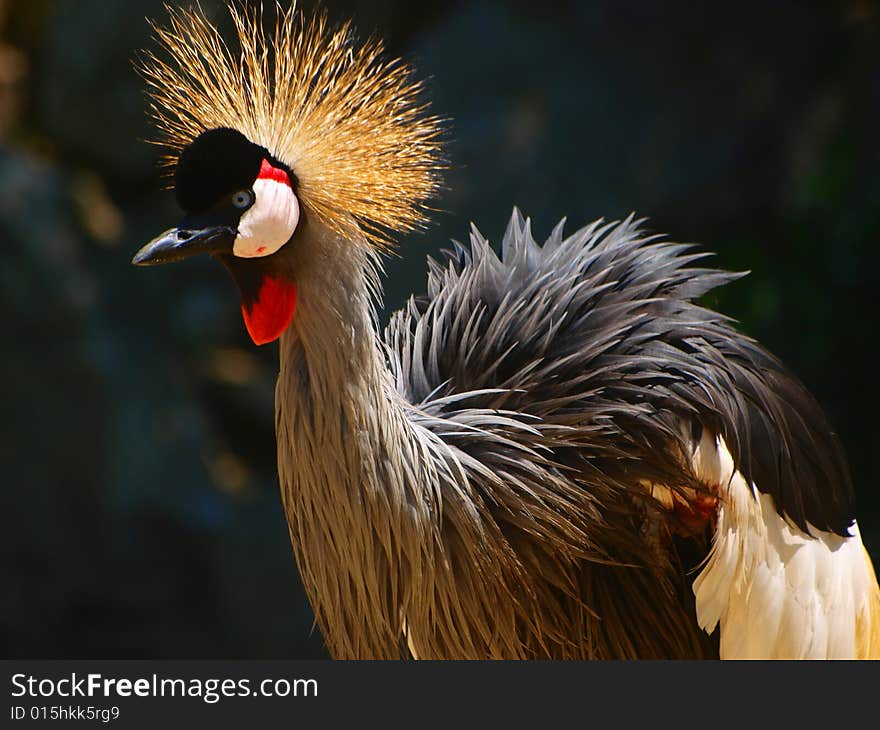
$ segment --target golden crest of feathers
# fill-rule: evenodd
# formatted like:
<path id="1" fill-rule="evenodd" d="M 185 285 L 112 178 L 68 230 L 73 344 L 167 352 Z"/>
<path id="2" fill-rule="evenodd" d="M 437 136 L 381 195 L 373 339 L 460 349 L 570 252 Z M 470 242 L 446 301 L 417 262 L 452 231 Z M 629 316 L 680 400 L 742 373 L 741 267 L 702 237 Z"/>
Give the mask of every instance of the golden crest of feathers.
<path id="1" fill-rule="evenodd" d="M 408 232 L 427 223 L 427 201 L 437 193 L 444 164 L 440 146 L 442 120 L 427 113 L 427 104 L 420 100 L 423 88 L 401 60 L 386 60 L 381 40 L 356 41 L 350 23 L 331 27 L 323 10 L 307 18 L 293 6 L 285 10 L 277 5 L 274 31 L 265 31 L 262 14 L 232 4 L 228 6 L 237 34 L 237 48 L 229 47 L 201 8 L 181 10 L 168 7 L 169 24 L 154 29 L 163 53 L 148 53 L 140 68 L 151 90 L 153 115 L 164 138 L 158 141 L 169 149 L 165 161 L 173 166 L 181 150 L 203 131 L 223 126 L 235 129 L 288 165 L 297 176 L 300 202 L 339 234 L 351 233 L 351 222 L 356 222 L 369 242 L 381 248 L 389 245 L 389 232 Z"/>

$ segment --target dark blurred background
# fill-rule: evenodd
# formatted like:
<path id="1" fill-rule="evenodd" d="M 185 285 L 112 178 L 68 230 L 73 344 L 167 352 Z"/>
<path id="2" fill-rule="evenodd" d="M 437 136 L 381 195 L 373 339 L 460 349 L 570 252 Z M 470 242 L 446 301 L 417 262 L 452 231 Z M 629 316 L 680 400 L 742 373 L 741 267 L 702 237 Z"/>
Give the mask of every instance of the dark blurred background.
<path id="1" fill-rule="evenodd" d="M 128 265 L 133 251 L 179 217 L 157 167 L 142 84 L 130 64 L 136 51 L 149 45 L 148 18 L 164 18 L 159 0 L 0 1 L 0 312 L 2 347 L 0 638 L 9 657 L 316 657 L 325 655 L 299 584 L 277 492 L 272 406 L 277 346 L 255 349 L 244 333 L 233 283 L 208 261 L 146 271 Z M 878 234 L 880 230 L 880 4 L 866 0 L 831 3 L 531 2 L 326 0 L 332 17 L 354 16 L 362 32 L 377 32 L 429 78 L 436 112 L 452 118 L 449 189 L 439 204 L 444 210 L 428 233 L 402 242 L 402 257 L 388 263 L 387 300 L 390 309 L 424 286 L 426 254 L 465 234 L 470 220 L 497 241 L 514 204 L 520 205 L 542 237 L 563 214 L 573 227 L 600 216 L 646 215 L 652 228 L 717 252 L 721 266 L 753 272 L 709 299 L 784 359 L 818 396 L 847 448 L 855 478 L 862 531 L 876 562 L 880 557 L 880 502 L 874 481 L 878 438 Z"/>

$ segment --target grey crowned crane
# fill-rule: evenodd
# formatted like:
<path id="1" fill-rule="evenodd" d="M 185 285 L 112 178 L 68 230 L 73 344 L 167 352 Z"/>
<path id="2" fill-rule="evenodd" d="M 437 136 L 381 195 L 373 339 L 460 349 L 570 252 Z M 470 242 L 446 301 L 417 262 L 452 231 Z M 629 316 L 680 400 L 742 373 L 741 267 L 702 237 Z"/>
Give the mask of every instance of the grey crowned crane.
<path id="1" fill-rule="evenodd" d="M 281 341 L 275 423 L 281 493 L 298 566 L 329 652 L 337 658 L 880 658 L 880 594 L 872 565 L 859 536 L 846 457 L 816 401 L 779 361 L 722 316 L 697 304 L 698 297 L 738 276 L 702 265 L 703 253 L 644 232 L 641 221 L 594 222 L 566 236 L 561 222 L 539 246 L 526 220 L 515 210 L 497 254 L 476 228 L 441 261 L 430 261 L 426 296 L 412 298 L 380 335 L 376 315 L 383 255 L 394 235 L 424 225 L 442 171 L 441 124 L 420 101 L 421 87 L 404 63 L 385 60 L 380 41 L 357 42 L 349 25 L 331 26 L 324 15 L 279 9 L 274 28 L 266 32 L 261 15 L 231 7 L 238 43 L 232 51 L 201 11 L 174 11 L 156 34 L 162 49 L 142 63 L 184 220 L 139 250 L 133 262 L 144 266 L 207 253 L 224 265 L 238 286 L 245 325 L 255 344 Z"/>

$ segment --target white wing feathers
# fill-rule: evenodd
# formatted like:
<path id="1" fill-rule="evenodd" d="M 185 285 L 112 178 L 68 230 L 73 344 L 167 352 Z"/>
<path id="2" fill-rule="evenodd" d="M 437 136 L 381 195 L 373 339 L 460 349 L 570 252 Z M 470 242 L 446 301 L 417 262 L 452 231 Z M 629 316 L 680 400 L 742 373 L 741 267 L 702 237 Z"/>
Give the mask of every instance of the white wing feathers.
<path id="1" fill-rule="evenodd" d="M 693 585 L 699 626 L 711 633 L 720 624 L 720 658 L 762 658 L 791 659 L 824 658 L 880 658 L 880 593 L 871 563 L 854 522 L 848 538 L 811 528 L 805 533 L 777 512 L 772 497 L 749 485 L 735 466 L 723 439 L 705 431 L 692 459 L 699 479 L 718 488 L 719 506 L 712 548 L 705 566 Z"/>

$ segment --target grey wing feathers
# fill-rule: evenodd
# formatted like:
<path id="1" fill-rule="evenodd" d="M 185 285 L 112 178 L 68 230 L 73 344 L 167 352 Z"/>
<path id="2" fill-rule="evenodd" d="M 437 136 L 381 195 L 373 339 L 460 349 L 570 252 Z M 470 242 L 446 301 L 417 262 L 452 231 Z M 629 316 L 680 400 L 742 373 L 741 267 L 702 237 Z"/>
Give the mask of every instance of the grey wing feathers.
<path id="1" fill-rule="evenodd" d="M 555 467 L 571 463 L 610 480 L 670 478 L 680 462 L 668 448 L 672 442 L 684 447 L 682 423 L 723 435 L 740 470 L 763 491 L 773 494 L 777 507 L 802 529 L 808 523 L 844 535 L 854 517 L 852 488 L 843 452 L 818 405 L 801 383 L 756 342 L 736 330 L 729 318 L 695 304 L 694 299 L 741 276 L 700 265 L 708 254 L 643 233 L 640 220 L 606 223 L 598 220 L 564 238 L 562 220 L 541 247 L 534 241 L 529 222 L 514 210 L 498 255 L 475 227 L 468 247 L 455 243 L 442 261 L 429 261 L 427 296 L 413 299 L 393 317 L 385 334 L 397 389 L 446 440 L 452 432 L 468 432 L 472 441 L 462 444 L 473 461 L 492 463 L 499 443 L 485 434 L 504 435 L 536 454 L 552 450 Z M 523 451 L 505 458 L 535 459 Z"/>

